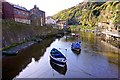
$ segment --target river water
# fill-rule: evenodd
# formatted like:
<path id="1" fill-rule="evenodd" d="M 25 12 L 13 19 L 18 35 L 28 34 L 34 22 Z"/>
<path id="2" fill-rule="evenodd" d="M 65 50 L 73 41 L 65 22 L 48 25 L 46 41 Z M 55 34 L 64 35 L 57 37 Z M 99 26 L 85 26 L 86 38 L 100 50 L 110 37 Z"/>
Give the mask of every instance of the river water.
<path id="1" fill-rule="evenodd" d="M 32 46 L 22 51 L 17 55 L 13 56 L 3 56 L 2 62 L 3 62 L 2 68 L 3 72 L 2 70 L 3 79 L 28 78 L 118 78 L 119 70 L 118 71 L 119 66 L 110 61 L 117 61 L 118 59 L 118 55 L 116 50 L 112 50 L 112 48 L 104 43 L 105 42 L 101 41 L 99 37 L 97 37 L 92 33 L 80 32 L 80 38 L 77 38 L 69 36 L 65 36 L 61 38 L 50 38 L 40 43 L 32 45 Z M 56 48 L 60 51 L 66 56 L 67 60 L 66 66 L 63 68 L 60 67 L 50 62 L 50 60 L 49 55 L 52 48 Z M 71 50 L 71 43 L 75 41 L 80 39 L 81 43 L 81 51 L 80 53 L 76 53 Z"/>

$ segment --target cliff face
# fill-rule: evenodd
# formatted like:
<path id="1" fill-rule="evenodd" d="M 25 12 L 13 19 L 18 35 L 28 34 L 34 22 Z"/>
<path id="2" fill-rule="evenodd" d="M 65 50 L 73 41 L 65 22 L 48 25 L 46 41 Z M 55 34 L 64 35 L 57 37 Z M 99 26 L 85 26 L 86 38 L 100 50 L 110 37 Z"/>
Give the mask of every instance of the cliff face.
<path id="1" fill-rule="evenodd" d="M 33 26 L 25 24 L 17 23 L 13 21 L 3 20 L 2 23 L 2 47 L 10 46 L 11 45 L 15 43 L 19 43 L 24 41 L 27 40 L 28 40 L 36 36 L 44 36 L 50 34 L 54 34 L 58 31 L 55 30 L 51 27 L 41 26 L 43 27 L 39 26 Z"/>

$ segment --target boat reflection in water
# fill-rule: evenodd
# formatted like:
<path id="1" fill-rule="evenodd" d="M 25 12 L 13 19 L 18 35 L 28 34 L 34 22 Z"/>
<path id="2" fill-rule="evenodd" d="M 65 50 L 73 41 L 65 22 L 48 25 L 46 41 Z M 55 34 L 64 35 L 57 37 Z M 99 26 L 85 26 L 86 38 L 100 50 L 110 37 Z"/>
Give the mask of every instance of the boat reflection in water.
<path id="1" fill-rule="evenodd" d="M 81 52 L 81 50 L 77 51 L 75 50 L 73 50 L 71 51 L 77 55 L 79 55 Z"/>
<path id="2" fill-rule="evenodd" d="M 53 69 L 59 73 L 63 75 L 65 75 L 67 70 L 67 66 L 65 62 L 65 65 L 61 65 L 52 61 L 53 60 L 50 60 L 50 64 Z"/>

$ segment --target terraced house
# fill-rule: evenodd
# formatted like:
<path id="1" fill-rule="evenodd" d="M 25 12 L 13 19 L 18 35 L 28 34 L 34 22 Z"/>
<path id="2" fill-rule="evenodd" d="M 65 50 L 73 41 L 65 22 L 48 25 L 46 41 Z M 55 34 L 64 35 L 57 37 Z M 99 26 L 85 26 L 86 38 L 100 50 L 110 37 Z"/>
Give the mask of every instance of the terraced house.
<path id="1" fill-rule="evenodd" d="M 26 24 L 30 24 L 29 16 L 29 12 L 26 8 L 13 4 L 11 4 L 7 2 L 3 2 L 2 4 L 2 8 L 3 12 L 2 17 L 4 19 L 11 19 L 17 22 L 26 23 Z"/>
<path id="2" fill-rule="evenodd" d="M 45 12 L 40 10 L 39 9 L 38 7 L 34 6 L 34 8 L 30 10 L 28 10 L 24 7 L 22 7 L 18 5 L 12 4 L 8 2 L 2 2 L 2 12 L 3 10 L 2 15 L 2 19 L 9 19 L 13 20 L 17 22 L 28 24 L 31 24 L 37 26 L 41 26 L 45 25 Z"/>
<path id="3" fill-rule="evenodd" d="M 30 24 L 29 13 L 29 12 L 26 8 L 18 6 L 19 5 L 13 5 L 14 7 L 14 18 L 16 22 L 27 23 L 25 24 Z"/>
<path id="4" fill-rule="evenodd" d="M 45 12 L 41 10 L 39 10 L 39 8 L 35 5 L 34 4 L 34 8 L 30 10 L 30 16 L 31 24 L 37 26 L 41 26 L 45 25 Z"/>

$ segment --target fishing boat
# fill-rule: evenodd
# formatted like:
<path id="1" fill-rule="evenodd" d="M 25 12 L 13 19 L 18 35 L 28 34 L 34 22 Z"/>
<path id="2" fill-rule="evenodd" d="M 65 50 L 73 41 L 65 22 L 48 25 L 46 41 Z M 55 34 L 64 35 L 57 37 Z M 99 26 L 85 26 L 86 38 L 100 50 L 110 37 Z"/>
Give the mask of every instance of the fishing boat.
<path id="1" fill-rule="evenodd" d="M 66 62 L 67 61 L 65 56 L 59 51 L 57 49 L 53 48 L 50 53 L 50 60 L 54 62 L 59 64 L 64 65 Z"/>
<path id="2" fill-rule="evenodd" d="M 80 42 L 76 41 L 78 42 L 73 42 L 71 46 L 71 49 L 74 51 L 81 51 L 81 42 Z"/>

